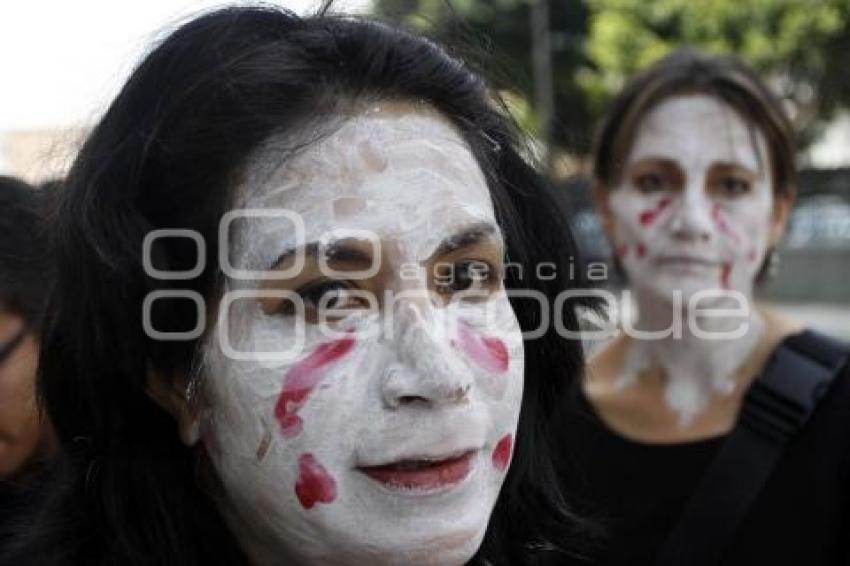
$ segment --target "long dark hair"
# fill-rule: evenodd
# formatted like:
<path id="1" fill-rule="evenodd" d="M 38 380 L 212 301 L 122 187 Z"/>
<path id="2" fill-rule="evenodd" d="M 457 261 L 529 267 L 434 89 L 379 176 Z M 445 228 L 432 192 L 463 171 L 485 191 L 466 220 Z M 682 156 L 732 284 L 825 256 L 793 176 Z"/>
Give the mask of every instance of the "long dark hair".
<path id="1" fill-rule="evenodd" d="M 301 18 L 277 8 L 227 8 L 196 18 L 175 31 L 144 59 L 87 140 L 71 170 L 55 220 L 54 247 L 60 279 L 50 304 L 40 362 L 40 391 L 63 444 L 54 484 L 17 557 L 22 563 L 171 564 L 238 564 L 246 561 L 198 478 L 198 453 L 180 443 L 173 420 L 145 395 L 145 377 L 150 366 L 166 377 L 191 371 L 198 341 L 168 342 L 153 340 L 143 332 L 141 306 L 145 295 L 156 289 L 185 288 L 212 299 L 221 291 L 216 232 L 246 158 L 266 139 L 349 103 L 386 99 L 424 101 L 449 118 L 466 139 L 486 176 L 511 262 L 525 267 L 524 273 L 508 270 L 506 286 L 536 289 L 549 297 L 577 285 L 567 266 L 578 256 L 566 222 L 533 168 L 506 113 L 478 76 L 429 40 L 374 21 L 327 15 Z M 583 359 L 579 342 L 561 340 L 551 325 L 543 337 L 527 343 L 525 388 L 514 459 L 476 563 L 531 564 L 554 552 L 567 552 L 576 526 L 556 487 L 544 430 L 571 381 L 581 374 Z M 143 270 L 142 245 L 145 234 L 162 227 L 198 230 L 207 242 L 207 268 L 196 278 L 172 282 L 151 279 Z M 158 269 L 191 270 L 196 261 L 194 242 L 167 237 L 155 258 Z M 159 330 L 185 330 L 195 318 L 194 305 L 185 310 L 175 303 L 173 308 L 154 310 L 151 324 Z M 518 299 L 513 305 L 523 330 L 536 328 L 541 322 L 540 305 Z M 544 261 L 557 265 L 556 277 L 539 280 L 528 275 Z M 572 302 L 567 302 L 561 315 L 567 328 L 578 328 Z"/>

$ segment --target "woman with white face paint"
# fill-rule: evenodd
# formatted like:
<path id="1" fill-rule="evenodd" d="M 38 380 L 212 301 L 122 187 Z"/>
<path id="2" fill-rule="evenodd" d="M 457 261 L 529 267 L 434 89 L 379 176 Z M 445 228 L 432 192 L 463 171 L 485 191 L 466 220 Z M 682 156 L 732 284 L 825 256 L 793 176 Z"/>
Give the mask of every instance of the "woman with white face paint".
<path id="1" fill-rule="evenodd" d="M 62 443 L 55 489 L 12 560 L 28 564 L 539 564 L 550 556 L 562 564 L 576 525 L 559 494 L 544 434 L 552 411 L 583 364 L 578 343 L 563 344 L 552 328 L 524 345 L 522 331 L 536 329 L 543 306 L 509 296 L 518 287 L 546 298 L 573 286 L 565 268 L 575 251 L 546 190 L 520 152 L 521 140 L 481 79 L 430 41 L 375 22 L 323 15 L 303 19 L 276 9 L 232 8 L 205 15 L 179 28 L 145 58 L 93 132 L 74 163 L 57 217 L 56 258 L 59 274 L 41 355 L 41 390 Z M 564 267 L 555 278 L 533 279 L 530 266 L 545 262 Z M 534 242 L 523 227 L 532 221 L 546 236 Z M 560 313 L 568 329 L 577 327 L 570 308 Z"/>
<path id="2" fill-rule="evenodd" d="M 794 156 L 789 126 L 779 105 L 755 75 L 736 60 L 680 50 L 633 79 L 615 101 L 596 141 L 595 198 L 604 228 L 637 306 L 635 320 L 590 360 L 587 380 L 578 387 L 560 426 L 566 463 L 561 474 L 567 493 L 583 501 L 579 508 L 608 525 L 610 540 L 598 557 L 599 564 L 842 564 L 850 557 L 850 417 L 850 380 L 840 361 L 846 349 L 753 301 L 753 290 L 782 236 L 794 194 Z M 807 389 L 824 374 L 833 379 L 832 387 L 820 382 L 803 406 L 825 392 L 812 415 L 797 414 L 797 400 L 774 386 Z"/>

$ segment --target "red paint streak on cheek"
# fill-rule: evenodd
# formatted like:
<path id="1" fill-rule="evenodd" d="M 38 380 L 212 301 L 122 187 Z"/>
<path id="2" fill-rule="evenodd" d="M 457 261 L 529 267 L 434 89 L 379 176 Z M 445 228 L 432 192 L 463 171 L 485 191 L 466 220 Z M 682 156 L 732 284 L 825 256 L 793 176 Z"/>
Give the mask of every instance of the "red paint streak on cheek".
<path id="1" fill-rule="evenodd" d="M 258 462 L 261 462 L 265 457 L 271 445 L 272 435 L 267 429 L 261 440 L 261 442 L 256 451 L 256 458 Z"/>
<path id="2" fill-rule="evenodd" d="M 459 325 L 459 346 L 478 366 L 487 371 L 501 373 L 507 371 L 509 364 L 509 355 L 508 350 L 503 341 L 497 338 L 480 336 L 467 324 L 462 321 Z"/>
<path id="3" fill-rule="evenodd" d="M 712 209 L 712 218 L 717 226 L 719 231 L 727 236 L 736 243 L 740 243 L 740 238 L 738 234 L 731 229 L 723 216 L 721 208 L 719 204 L 715 204 Z"/>
<path id="4" fill-rule="evenodd" d="M 352 350 L 355 344 L 354 336 L 347 336 L 338 340 L 320 345 L 310 354 L 290 369 L 285 377 L 282 391 L 278 399 L 275 409 L 275 416 L 280 425 L 283 436 L 288 438 L 297 435 L 303 427 L 302 419 L 297 415 L 298 410 L 304 405 L 309 395 L 322 379 L 328 366 L 342 358 Z"/>
<path id="5" fill-rule="evenodd" d="M 310 509 L 317 503 L 332 503 L 337 497 L 336 481 L 316 459 L 312 453 L 304 453 L 299 458 L 299 476 L 295 485 L 295 492 L 302 506 L 306 509 Z"/>
<path id="6" fill-rule="evenodd" d="M 721 287 L 724 289 L 730 289 L 730 278 L 732 267 L 732 263 L 724 262 L 721 267 Z"/>
<path id="7" fill-rule="evenodd" d="M 500 439 L 493 451 L 492 456 L 492 461 L 493 465 L 498 471 L 502 472 L 506 470 L 510 461 L 513 443 L 512 436 L 513 435 L 507 434 Z"/>
<path id="8" fill-rule="evenodd" d="M 636 246 L 636 254 L 638 258 L 643 258 L 646 254 L 646 248 L 644 244 L 639 242 Z"/>
<path id="9" fill-rule="evenodd" d="M 640 224 L 644 226 L 650 226 L 669 205 L 671 202 L 671 197 L 664 197 L 657 203 L 655 208 L 641 212 L 638 218 Z"/>

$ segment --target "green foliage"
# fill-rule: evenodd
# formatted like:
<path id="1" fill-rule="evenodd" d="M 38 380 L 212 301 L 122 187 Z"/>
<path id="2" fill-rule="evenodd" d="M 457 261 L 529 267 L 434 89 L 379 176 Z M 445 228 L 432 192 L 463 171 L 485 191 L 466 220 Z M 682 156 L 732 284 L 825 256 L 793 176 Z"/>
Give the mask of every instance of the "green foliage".
<path id="1" fill-rule="evenodd" d="M 786 102 L 803 144 L 808 143 L 838 107 L 850 107 L 850 0 L 549 0 L 553 50 L 552 54 L 557 113 L 552 141 L 569 152 L 584 153 L 589 149 L 592 127 L 629 76 L 677 47 L 688 45 L 711 52 L 737 55 L 754 67 Z M 483 53 L 461 48 L 459 54 L 474 61 L 497 89 L 508 90 L 528 100 L 533 100 L 530 18 L 531 0 L 375 0 L 375 13 L 404 22 L 450 45 L 484 46 Z M 539 134 L 541 126 L 533 113 L 524 112 L 524 122 Z"/>
<path id="2" fill-rule="evenodd" d="M 590 64 L 576 75 L 594 113 L 598 113 L 631 74 L 679 46 L 690 45 L 711 52 L 736 55 L 754 67 L 784 99 L 804 142 L 810 140 L 825 120 L 829 119 L 837 106 L 850 104 L 850 81 L 840 69 L 850 57 L 850 0 L 586 0 L 591 13 L 586 51 Z"/>

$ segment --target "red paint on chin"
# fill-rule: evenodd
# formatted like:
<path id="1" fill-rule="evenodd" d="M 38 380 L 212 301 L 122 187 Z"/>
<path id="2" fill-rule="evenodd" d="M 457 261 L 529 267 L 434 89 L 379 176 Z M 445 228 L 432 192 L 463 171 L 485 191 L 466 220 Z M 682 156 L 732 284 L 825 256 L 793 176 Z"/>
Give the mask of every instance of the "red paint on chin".
<path id="1" fill-rule="evenodd" d="M 640 225 L 647 226 L 653 223 L 664 210 L 664 209 L 668 207 L 672 200 L 670 197 L 665 197 L 658 201 L 655 208 L 641 212 L 639 216 Z"/>
<path id="2" fill-rule="evenodd" d="M 477 333 L 470 325 L 461 321 L 458 327 L 459 338 L 457 343 L 462 350 L 481 368 L 491 372 L 500 373 L 507 371 L 509 364 L 509 354 L 504 342 L 497 338 L 485 337 Z"/>
<path id="3" fill-rule="evenodd" d="M 492 456 L 492 462 L 494 467 L 499 471 L 505 471 L 507 468 L 510 461 L 512 450 L 512 434 L 507 434 L 500 439 L 493 451 Z"/>
<path id="4" fill-rule="evenodd" d="M 283 436 L 288 438 L 297 435 L 303 429 L 303 420 L 296 414 L 306 402 L 309 395 L 324 377 L 326 368 L 350 352 L 355 344 L 355 337 L 347 336 L 338 340 L 320 345 L 310 354 L 299 362 L 288 371 L 284 380 L 283 388 L 275 407 L 275 416 L 280 425 Z"/>
<path id="5" fill-rule="evenodd" d="M 732 268 L 732 264 L 728 262 L 724 262 L 721 267 L 721 287 L 724 289 L 730 289 L 730 277 Z"/>
<path id="6" fill-rule="evenodd" d="M 336 498 L 337 493 L 335 480 L 311 453 L 304 453 L 299 458 L 299 476 L 295 485 L 295 492 L 302 506 L 306 509 L 310 509 L 317 503 L 332 503 Z"/>

